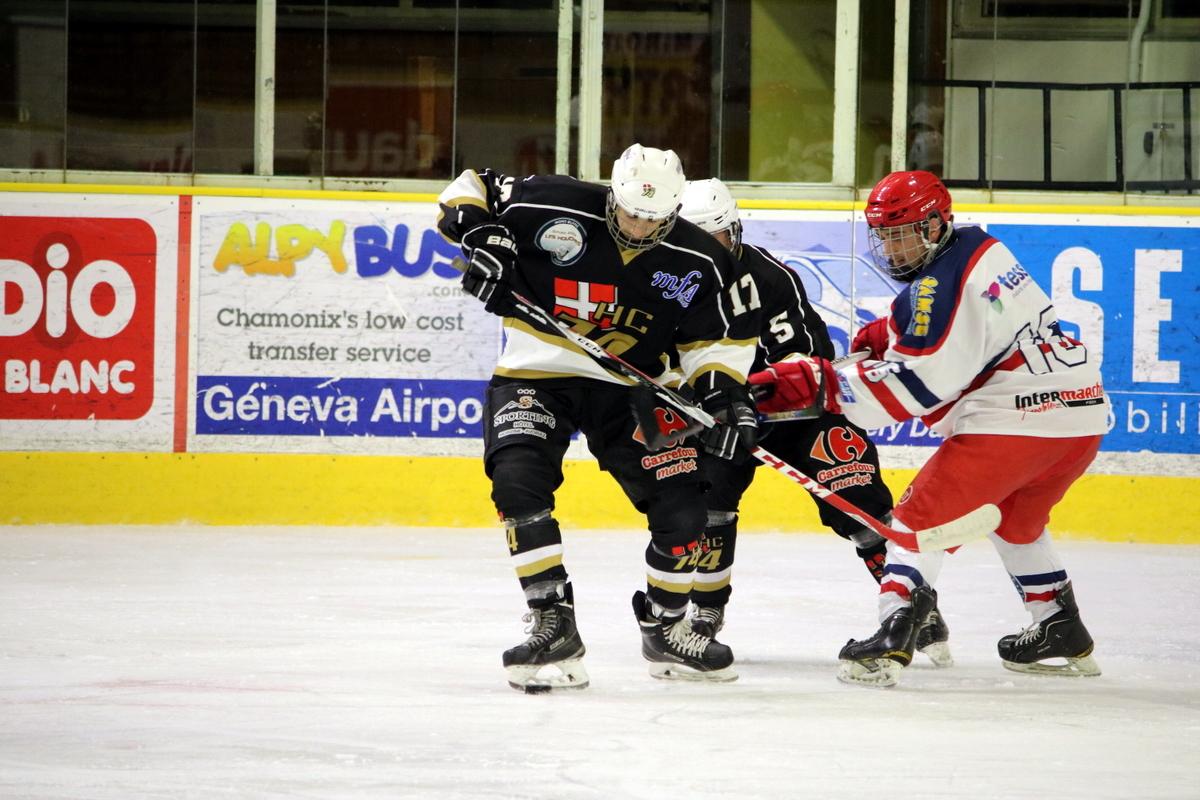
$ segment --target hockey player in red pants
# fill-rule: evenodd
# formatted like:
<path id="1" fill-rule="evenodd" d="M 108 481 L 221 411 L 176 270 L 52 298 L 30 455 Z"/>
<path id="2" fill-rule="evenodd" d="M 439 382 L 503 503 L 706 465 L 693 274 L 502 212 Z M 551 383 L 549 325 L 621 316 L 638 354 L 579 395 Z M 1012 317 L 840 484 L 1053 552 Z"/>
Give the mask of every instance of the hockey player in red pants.
<path id="1" fill-rule="evenodd" d="M 873 255 L 895 278 L 908 284 L 891 304 L 891 314 L 859 331 L 854 347 L 871 353 L 866 360 L 836 369 L 825 359 L 808 357 L 776 364 L 751 376 L 761 412 L 820 406 L 827 412 L 840 413 L 866 429 L 920 417 L 945 440 L 905 492 L 894 510 L 894 525 L 916 530 L 945 522 L 988 502 L 998 505 L 1003 519 L 991 538 L 1034 624 L 997 642 L 1004 666 L 1015 671 L 1064 675 L 1098 675 L 1092 639 L 1081 620 L 1072 585 L 1046 529 L 1050 511 L 1093 460 L 1107 426 L 1108 406 L 1097 363 L 1082 343 L 1064 336 L 1049 298 L 1005 246 L 978 227 L 954 227 L 950 195 L 936 175 L 919 171 L 891 173 L 875 186 L 865 208 Z M 851 641 L 841 650 L 839 678 L 847 683 L 895 685 L 901 668 L 911 662 L 916 633 L 937 598 L 933 590 L 944 552 L 915 553 L 889 542 L 879 605 L 880 630 L 867 640 Z"/>

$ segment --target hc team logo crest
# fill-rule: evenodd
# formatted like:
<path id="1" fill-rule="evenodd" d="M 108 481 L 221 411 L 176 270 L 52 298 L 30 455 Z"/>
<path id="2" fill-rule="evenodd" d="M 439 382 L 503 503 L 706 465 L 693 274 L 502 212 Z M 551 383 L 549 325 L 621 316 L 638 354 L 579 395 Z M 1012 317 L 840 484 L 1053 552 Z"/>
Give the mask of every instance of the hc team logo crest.
<path id="1" fill-rule="evenodd" d="M 595 316 L 596 312 L 604 308 L 611 308 L 617 303 L 616 287 L 608 284 L 592 283 L 559 278 L 554 279 L 555 298 L 554 315 L 564 314 L 594 323 L 601 328 L 610 328 L 614 322 L 611 316 Z"/>
<path id="2" fill-rule="evenodd" d="M 649 183 L 644 183 L 642 187 L 641 196 L 648 198 L 654 197 L 656 190 L 654 186 Z"/>

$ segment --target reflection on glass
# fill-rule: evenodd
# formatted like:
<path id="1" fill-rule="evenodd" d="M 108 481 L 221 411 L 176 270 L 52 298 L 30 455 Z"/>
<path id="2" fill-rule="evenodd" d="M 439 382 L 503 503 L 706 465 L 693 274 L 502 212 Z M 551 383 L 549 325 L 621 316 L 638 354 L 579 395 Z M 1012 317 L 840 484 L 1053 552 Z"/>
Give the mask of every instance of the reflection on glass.
<path id="1" fill-rule="evenodd" d="M 275 174 L 367 178 L 447 178 L 462 168 L 491 166 L 513 173 L 550 172 L 554 165 L 557 5 L 543 0 L 456 4 L 437 0 L 369 5 L 348 0 L 310 0 L 279 5 L 276 116 Z"/>
<path id="2" fill-rule="evenodd" d="M 464 168 L 495 166 L 510 174 L 554 173 L 555 166 L 555 138 L 557 59 L 557 3 L 508 0 L 494 3 L 474 3 L 479 7 L 460 11 L 457 81 L 457 119 L 451 140 L 449 112 L 446 117 L 446 133 L 438 137 L 437 146 L 446 159 L 439 167 L 439 176 L 450 176 L 449 157 L 454 144 L 454 173 Z M 452 84 L 448 79 L 442 83 L 448 99 Z"/>
<path id="3" fill-rule="evenodd" d="M 878 0 L 874 3 L 866 4 L 860 9 L 859 73 L 857 128 L 857 146 L 855 180 L 857 187 L 869 188 L 891 171 L 891 150 L 893 79 L 893 56 L 895 33 L 895 5 L 893 0 Z"/>
<path id="4" fill-rule="evenodd" d="M 119 14 L 107 3 L 71 3 L 67 47 L 66 167 L 70 169 L 186 173 L 193 170 L 194 3 L 187 0 L 146 4 L 119 4 Z"/>
<path id="5" fill-rule="evenodd" d="M 0 77 L 0 104 L 0 168 L 37 169 L 61 169 L 64 165 L 64 132 L 66 88 L 66 0 L 40 2 L 5 2 L 0 8 Z"/>
<path id="6" fill-rule="evenodd" d="M 324 97 L 326 76 L 325 47 L 326 22 L 325 13 L 326 0 L 290 0 L 277 4 L 276 33 L 274 144 L 274 175 L 318 177 L 324 175 L 324 126 L 325 112 Z"/>
<path id="7" fill-rule="evenodd" d="M 755 181 L 780 181 L 829 182 L 832 178 L 833 102 L 836 0 L 815 0 L 804 4 L 803 13 L 797 13 L 796 4 L 782 0 L 766 0 L 754 3 L 751 11 L 750 128 L 748 179 Z"/>
<path id="8" fill-rule="evenodd" d="M 706 177 L 713 175 L 712 141 L 713 97 L 713 51 L 710 19 L 713 3 L 617 3 L 606 4 L 603 52 L 603 101 L 601 136 L 601 174 L 607 175 L 613 161 L 633 142 L 677 151 L 689 176 Z M 672 10 L 681 5 L 687 10 Z"/>
<path id="9" fill-rule="evenodd" d="M 202 2 L 197 5 L 196 34 L 195 154 L 195 172 L 211 174 L 252 174 L 254 170 L 254 150 L 256 22 L 256 0 L 224 0 L 218 3 Z"/>

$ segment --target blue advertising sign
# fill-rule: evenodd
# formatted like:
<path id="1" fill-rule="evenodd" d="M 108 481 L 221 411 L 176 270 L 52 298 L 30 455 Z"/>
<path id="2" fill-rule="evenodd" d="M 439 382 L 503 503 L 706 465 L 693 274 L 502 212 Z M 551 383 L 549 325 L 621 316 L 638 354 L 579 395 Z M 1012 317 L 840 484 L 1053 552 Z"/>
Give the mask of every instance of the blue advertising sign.
<path id="1" fill-rule="evenodd" d="M 1113 225 L 1077 225 L 1043 222 L 986 224 L 987 230 L 1007 245 L 1054 302 L 1066 334 L 1081 339 L 1101 362 L 1103 378 L 1114 409 L 1103 451 L 1200 454 L 1200 229 L 1182 226 Z M 827 324 L 840 356 L 848 346 L 854 330 L 873 318 L 886 314 L 898 287 L 869 258 L 865 224 L 847 222 L 762 219 L 746 221 L 745 241 L 764 246 L 799 274 L 812 302 Z M 935 445 L 941 440 L 916 419 L 870 432 L 877 443 L 889 445 Z"/>
<path id="2" fill-rule="evenodd" d="M 422 380 L 354 378 L 326 378 L 235 376 L 198 376 L 196 426 L 198 434 L 229 435 L 358 436 L 481 438 L 485 380 Z"/>
<path id="3" fill-rule="evenodd" d="M 1102 375 L 1113 407 L 1112 428 L 1104 440 L 1104 451 L 1200 454 L 1200 229 L 1122 225 L 1083 226 L 988 224 L 988 231 L 1006 244 L 1053 299 L 1067 335 L 1078 336 L 1102 362 Z"/>

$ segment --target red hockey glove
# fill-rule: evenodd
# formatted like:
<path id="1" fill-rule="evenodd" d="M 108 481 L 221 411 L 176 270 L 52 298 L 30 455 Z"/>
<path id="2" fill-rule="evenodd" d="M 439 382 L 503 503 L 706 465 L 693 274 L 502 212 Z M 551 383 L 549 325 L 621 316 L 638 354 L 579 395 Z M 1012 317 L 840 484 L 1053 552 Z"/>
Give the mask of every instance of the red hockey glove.
<path id="1" fill-rule="evenodd" d="M 889 342 L 889 331 L 888 326 L 889 318 L 885 316 L 876 319 L 868 323 L 858 330 L 852 342 L 851 348 L 852 352 L 862 351 L 869 352 L 874 359 L 881 359 L 888 348 Z"/>
<path id="2" fill-rule="evenodd" d="M 752 374 L 749 379 L 755 395 L 758 410 L 763 413 L 770 413 L 800 410 L 816 407 L 832 413 L 841 413 L 841 408 L 837 398 L 837 374 L 831 363 L 823 358 L 807 356 L 770 365 L 766 370 Z"/>

